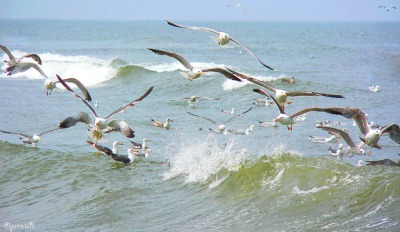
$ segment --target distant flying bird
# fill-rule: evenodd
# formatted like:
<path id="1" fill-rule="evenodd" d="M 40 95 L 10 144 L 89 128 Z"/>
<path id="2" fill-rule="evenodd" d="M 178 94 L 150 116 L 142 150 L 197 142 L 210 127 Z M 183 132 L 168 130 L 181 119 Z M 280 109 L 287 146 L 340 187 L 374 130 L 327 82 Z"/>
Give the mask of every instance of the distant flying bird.
<path id="1" fill-rule="evenodd" d="M 212 100 L 220 100 L 220 98 L 201 97 L 197 96 L 193 96 L 189 97 L 185 97 L 174 100 L 171 101 L 187 101 L 188 105 L 187 107 L 189 107 L 196 108 L 197 106 L 198 101 L 199 103 L 199 99 Z"/>
<path id="2" fill-rule="evenodd" d="M 218 128 L 215 132 L 220 134 L 225 132 L 226 125 L 234 119 L 244 114 L 245 114 L 251 110 L 252 110 L 253 107 L 251 107 L 251 108 L 245 111 L 230 118 L 223 124 L 219 124 L 216 122 L 215 121 L 203 116 L 201 116 L 187 112 L 189 114 L 196 117 L 202 118 L 212 123 L 218 127 Z"/>
<path id="3" fill-rule="evenodd" d="M 389 11 L 391 9 L 396 9 L 396 7 L 394 6 L 390 7 L 382 6 L 378 6 L 378 8 L 383 8 L 387 11 Z"/>
<path id="4" fill-rule="evenodd" d="M 341 95 L 324 93 L 309 91 L 287 91 L 275 88 L 255 78 L 236 72 L 228 68 L 227 68 L 232 74 L 240 78 L 242 78 L 267 89 L 275 94 L 275 98 L 277 102 L 276 104 L 279 104 L 283 109 L 286 107 L 284 106 L 288 104 L 288 98 L 286 97 L 308 96 L 320 96 L 336 98 L 343 98 L 345 97 Z"/>
<path id="5" fill-rule="evenodd" d="M 182 72 L 180 73 L 190 81 L 196 79 L 202 75 L 206 72 L 217 72 L 223 75 L 229 79 L 236 81 L 241 81 L 240 79 L 233 75 L 228 71 L 226 69 L 217 67 L 204 69 L 198 69 L 193 67 L 188 61 L 178 54 L 164 51 L 150 48 L 147 48 L 151 51 L 159 55 L 165 55 L 173 58 L 179 61 L 183 66 L 189 70 L 188 72 Z"/>
<path id="6" fill-rule="evenodd" d="M 10 66 L 11 66 L 15 65 L 19 63 L 25 58 L 30 58 L 37 62 L 40 66 L 42 63 L 41 58 L 36 54 L 27 54 L 19 58 L 14 57 L 12 53 L 9 50 L 9 49 L 2 45 L 0 45 L 0 49 L 2 49 L 7 55 L 9 59 L 7 62 L 7 60 L 3 60 Z"/>
<path id="7" fill-rule="evenodd" d="M 22 137 L 18 137 L 22 140 L 22 142 L 26 144 L 30 144 L 34 145 L 41 141 L 41 136 L 50 132 L 52 132 L 57 130 L 60 128 L 53 128 L 55 129 L 48 130 L 38 134 L 34 134 L 33 136 L 18 132 L 12 132 L 1 130 L 0 131 L 0 132 L 10 134 L 15 134 L 20 136 Z"/>
<path id="8" fill-rule="evenodd" d="M 235 7 L 240 10 L 246 15 L 247 15 L 245 8 L 239 3 L 235 3 L 237 4 L 227 4 L 226 7 Z"/>
<path id="9" fill-rule="evenodd" d="M 213 29 L 201 27 L 192 26 L 188 26 L 176 24 L 166 20 L 163 21 L 167 22 L 170 25 L 175 27 L 182 28 L 190 29 L 192 30 L 203 31 L 216 34 L 218 37 L 218 44 L 220 45 L 224 45 L 232 41 L 237 44 L 241 47 L 249 54 L 265 67 L 271 70 L 275 70 L 274 69 L 266 64 L 260 59 L 256 56 L 247 48 L 241 43 L 235 39 L 229 36 L 227 33 L 223 32 L 217 31 Z"/>
<path id="10" fill-rule="evenodd" d="M 142 100 L 150 94 L 154 87 L 149 88 L 141 97 L 123 106 L 116 110 L 111 113 L 105 118 L 99 117 L 93 108 L 89 103 L 76 93 L 57 75 L 57 77 L 61 84 L 76 97 L 86 105 L 92 113 L 95 119 L 95 123 L 96 131 L 101 133 L 102 132 L 107 132 L 118 131 L 125 135 L 126 137 L 131 138 L 135 137 L 135 133 L 129 125 L 125 121 L 119 120 L 114 120 L 108 121 L 110 118 L 121 111 L 133 106 Z M 86 124 L 91 123 L 90 118 L 87 113 L 81 112 L 80 113 L 70 117 L 59 123 L 59 128 L 66 128 L 70 127 L 74 125 L 78 122 L 85 122 Z M 98 137 L 95 139 L 99 139 Z"/>

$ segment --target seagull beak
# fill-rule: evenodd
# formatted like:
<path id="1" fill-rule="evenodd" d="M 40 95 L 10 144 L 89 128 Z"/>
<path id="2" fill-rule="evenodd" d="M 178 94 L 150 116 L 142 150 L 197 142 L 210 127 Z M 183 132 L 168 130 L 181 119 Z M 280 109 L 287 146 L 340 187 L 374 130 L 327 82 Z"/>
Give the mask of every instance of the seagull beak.
<path id="1" fill-rule="evenodd" d="M 279 118 L 275 118 L 274 120 L 275 122 L 279 122 Z"/>

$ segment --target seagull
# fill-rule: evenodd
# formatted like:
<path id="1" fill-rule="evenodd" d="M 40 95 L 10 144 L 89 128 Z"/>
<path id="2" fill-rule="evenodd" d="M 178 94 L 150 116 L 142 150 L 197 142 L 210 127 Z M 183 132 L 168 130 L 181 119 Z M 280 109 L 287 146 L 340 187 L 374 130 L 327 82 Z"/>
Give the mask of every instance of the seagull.
<path id="1" fill-rule="evenodd" d="M 392 6 L 393 7 L 379 6 L 377 7 L 379 8 L 383 8 L 387 11 L 389 11 L 391 9 L 396 9 L 396 7 Z"/>
<path id="2" fill-rule="evenodd" d="M 219 124 L 213 120 L 210 119 L 206 117 L 193 114 L 189 112 L 186 112 L 189 114 L 193 116 L 202 118 L 209 121 L 215 125 L 218 126 L 218 130 L 214 131 L 217 133 L 222 134 L 220 133 L 225 133 L 225 129 L 226 125 L 234 119 L 250 111 L 253 107 L 251 107 L 251 108 L 241 113 L 234 116 L 229 119 L 223 124 Z"/>
<path id="3" fill-rule="evenodd" d="M 380 92 L 381 88 L 379 85 L 373 86 L 374 85 L 370 85 L 369 88 L 370 91 L 375 92 Z"/>
<path id="4" fill-rule="evenodd" d="M 91 142 L 93 141 L 88 141 L 87 140 L 88 144 L 93 145 L 94 148 L 99 151 L 106 154 L 116 161 L 122 162 L 126 164 L 132 163 L 136 160 L 139 155 L 138 154 L 134 149 L 135 148 L 129 148 L 127 151 L 128 155 L 119 155 L 113 152 L 113 150 L 109 148 L 99 145 L 96 143 Z"/>
<path id="5" fill-rule="evenodd" d="M 360 131 L 362 135 L 360 137 L 363 143 L 371 147 L 379 148 L 380 150 L 381 146 L 378 143 L 382 134 L 389 133 L 391 140 L 399 144 L 400 142 L 400 130 L 398 124 L 393 124 L 386 126 L 381 129 L 377 128 L 376 129 L 372 128 L 370 123 L 368 123 L 367 119 L 367 115 L 363 111 L 358 108 L 346 107 L 348 108 L 330 108 L 332 113 L 340 115 L 348 119 L 353 119 Z"/>
<path id="6" fill-rule="evenodd" d="M 144 154 L 140 153 L 138 153 L 140 152 L 136 150 L 135 153 L 136 151 L 136 157 L 137 155 L 139 159 L 140 158 L 143 157 L 148 158 L 152 152 L 152 151 L 151 149 L 147 149 L 143 152 L 145 152 Z"/>
<path id="7" fill-rule="evenodd" d="M 145 138 L 142 141 L 142 143 L 138 143 L 131 141 L 131 142 L 133 146 L 133 148 L 138 149 L 143 149 L 141 150 L 146 151 L 148 149 L 148 145 L 147 142 L 151 142 L 151 139 Z"/>
<path id="8" fill-rule="evenodd" d="M 339 159 L 342 159 L 344 154 L 345 154 L 345 151 L 343 149 L 343 144 L 339 144 L 338 148 L 336 149 L 329 147 L 329 149 L 328 149 L 331 155 L 336 156 L 338 160 Z"/>
<path id="9" fill-rule="evenodd" d="M 321 126 L 316 126 L 316 127 L 334 134 L 337 134 L 341 136 L 347 144 L 348 145 L 347 152 L 350 153 L 350 152 L 354 154 L 361 155 L 365 155 L 365 152 L 362 148 L 362 142 L 361 145 L 357 146 L 347 132 L 343 131 L 343 130 L 331 127 Z"/>
<path id="10" fill-rule="evenodd" d="M 222 110 L 220 111 L 226 114 L 236 114 L 234 113 L 238 110 L 235 108 L 233 108 L 229 111 L 225 110 Z"/>
<path id="11" fill-rule="evenodd" d="M 46 90 L 46 95 L 50 95 L 53 89 L 58 88 L 56 85 L 60 81 L 54 81 L 49 78 L 37 64 L 26 62 L 19 62 L 14 65 L 10 66 L 6 69 L 7 75 L 10 76 L 15 73 L 24 72 L 32 68 L 36 69 L 43 77 L 44 82 L 44 86 Z M 92 99 L 88 91 L 84 85 L 78 80 L 74 78 L 65 78 L 64 81 L 66 82 L 75 84 L 81 91 L 84 96 L 86 100 L 90 102 Z"/>
<path id="12" fill-rule="evenodd" d="M 37 64 L 29 62 L 18 62 L 6 68 L 5 72 L 7 73 L 7 76 L 10 76 L 17 73 L 24 72 L 30 69 L 30 68 L 34 68 L 36 70 L 46 79 L 48 79 L 47 75 L 43 72 L 43 71 Z"/>
<path id="13" fill-rule="evenodd" d="M 166 118 L 166 119 L 165 123 L 152 119 L 151 120 L 153 124 L 154 125 L 158 127 L 164 128 L 165 130 L 169 130 L 170 126 L 170 122 L 173 122 L 173 120 L 169 118 Z"/>
<path id="14" fill-rule="evenodd" d="M 30 58 L 37 62 L 40 66 L 42 63 L 41 58 L 36 54 L 27 54 L 19 58 L 15 58 L 11 52 L 10 52 L 8 48 L 2 45 L 0 45 L 0 49 L 2 49 L 7 55 L 9 59 L 8 61 L 6 60 L 3 61 L 5 62 L 10 66 L 16 65 L 16 64 L 20 63 L 23 58 Z"/>
<path id="15" fill-rule="evenodd" d="M 358 162 L 356 166 L 360 166 L 358 167 L 363 166 L 363 162 L 364 163 L 362 160 L 358 160 Z"/>
<path id="16" fill-rule="evenodd" d="M 188 105 L 187 107 L 197 108 L 195 107 L 197 107 L 197 103 L 199 100 L 199 99 L 216 100 L 220 100 L 220 98 L 201 97 L 197 96 L 193 96 L 189 97 L 185 97 L 175 100 L 172 101 L 187 101 Z"/>
<path id="17" fill-rule="evenodd" d="M 235 7 L 239 9 L 246 15 L 247 15 L 246 11 L 245 10 L 240 3 L 235 3 L 237 4 L 229 4 L 225 6 L 228 7 Z"/>
<path id="18" fill-rule="evenodd" d="M 368 163 L 365 165 L 374 166 L 378 165 L 389 166 L 395 166 L 400 167 L 400 162 L 398 161 L 394 161 L 390 159 L 382 159 L 384 160 L 370 161 L 365 161 Z"/>
<path id="19" fill-rule="evenodd" d="M 287 84 L 294 84 L 296 82 L 294 77 L 290 77 L 286 78 L 283 78 L 281 79 L 282 83 Z"/>
<path id="20" fill-rule="evenodd" d="M 123 143 L 118 141 L 114 141 L 113 144 L 112 151 L 113 153 L 118 155 L 118 147 L 119 145 L 123 145 Z"/>
<path id="21" fill-rule="evenodd" d="M 96 132 L 94 133 L 101 132 L 106 132 L 119 131 L 127 137 L 132 139 L 135 135 L 135 133 L 129 125 L 125 121 L 119 120 L 112 120 L 108 122 L 110 118 L 121 111 L 133 106 L 142 100 L 150 94 L 154 87 L 149 88 L 144 95 L 128 104 L 116 110 L 111 113 L 105 118 L 99 117 L 93 108 L 89 103 L 76 93 L 57 75 L 57 77 L 61 84 L 76 97 L 86 105 L 90 110 L 95 118 L 94 123 L 95 121 Z M 74 125 L 78 122 L 84 122 L 87 124 L 92 124 L 90 118 L 88 114 L 83 112 L 80 112 L 71 117 L 69 117 L 60 123 L 59 124 L 59 128 L 67 128 Z M 97 140 L 96 141 L 97 143 L 98 137 L 96 136 Z"/>
<path id="22" fill-rule="evenodd" d="M 52 132 L 57 130 L 60 128 L 53 128 L 55 129 L 48 130 L 38 134 L 35 134 L 32 136 L 22 133 L 16 132 L 12 132 L 1 130 L 0 131 L 0 132 L 10 134 L 15 134 L 20 136 L 22 137 L 18 137 L 22 140 L 23 143 L 28 144 L 36 145 L 37 143 L 41 141 L 41 136 L 50 132 Z"/>
<path id="23" fill-rule="evenodd" d="M 227 131 L 233 134 L 242 135 L 249 135 L 250 133 L 254 133 L 254 131 L 255 125 L 250 125 L 249 128 L 244 131 L 236 130 L 229 130 L 231 129 L 227 130 Z"/>
<path id="24" fill-rule="evenodd" d="M 287 97 L 306 96 L 322 96 L 336 98 L 344 98 L 344 96 L 340 95 L 323 93 L 308 91 L 287 91 L 279 89 L 274 88 L 271 86 L 259 80 L 243 74 L 234 71 L 228 68 L 226 69 L 233 73 L 232 74 L 247 80 L 265 88 L 269 90 L 270 91 L 275 93 L 275 98 L 280 105 L 284 108 L 288 104 L 288 100 Z"/>
<path id="25" fill-rule="evenodd" d="M 334 114 L 340 114 L 339 112 L 333 111 L 329 108 L 323 108 L 315 107 L 305 108 L 291 115 L 290 116 L 286 114 L 284 110 L 274 97 L 265 91 L 261 89 L 253 89 L 253 91 L 269 97 L 274 101 L 278 109 L 279 113 L 278 117 L 276 119 L 275 117 L 275 122 L 279 122 L 282 124 L 287 126 L 288 130 L 292 130 L 293 128 L 292 127 L 295 122 L 294 119 L 295 118 L 303 114 L 311 111 L 324 112 Z"/>
<path id="26" fill-rule="evenodd" d="M 190 81 L 192 81 L 196 79 L 202 75 L 206 72 L 217 72 L 221 74 L 222 74 L 229 79 L 241 82 L 241 80 L 235 76 L 230 73 L 230 72 L 223 68 L 215 67 L 216 68 L 199 69 L 195 68 L 185 59 L 181 56 L 175 53 L 168 52 L 160 50 L 148 48 L 150 50 L 155 53 L 159 55 L 165 55 L 173 58 L 179 61 L 183 66 L 189 70 L 188 72 L 182 72 L 180 73 Z"/>
<path id="27" fill-rule="evenodd" d="M 331 143 L 336 142 L 334 143 L 338 142 L 338 141 L 335 135 L 333 135 L 327 138 L 325 137 L 309 136 L 309 138 L 315 143 Z"/>
<path id="28" fill-rule="evenodd" d="M 264 66 L 270 70 L 274 70 L 274 69 L 266 64 L 260 59 L 256 56 L 247 48 L 241 43 L 235 39 L 231 37 L 226 33 L 224 32 L 220 32 L 213 29 L 201 27 L 189 26 L 182 25 L 176 24 L 166 20 L 163 20 L 167 23 L 172 26 L 180 28 L 184 28 L 194 30 L 209 32 L 217 35 L 218 37 L 218 44 L 220 45 L 224 45 L 228 43 L 231 41 L 239 45 L 240 46 L 249 54 Z"/>

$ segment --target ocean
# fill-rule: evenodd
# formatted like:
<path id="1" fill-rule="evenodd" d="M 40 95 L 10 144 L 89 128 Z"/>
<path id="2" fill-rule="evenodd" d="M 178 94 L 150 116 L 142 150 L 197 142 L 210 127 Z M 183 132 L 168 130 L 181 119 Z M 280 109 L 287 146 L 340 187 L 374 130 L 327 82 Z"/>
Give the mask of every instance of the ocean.
<path id="1" fill-rule="evenodd" d="M 151 156 L 133 164 L 118 163 L 87 144 L 89 134 L 84 124 L 46 134 L 36 146 L 25 144 L 14 134 L 0 133 L 0 231 L 34 230 L 41 231 L 340 231 L 400 231 L 400 171 L 399 167 L 365 166 L 366 160 L 399 159 L 400 147 L 385 135 L 380 140 L 381 149 L 364 147 L 370 155 L 347 155 L 338 160 L 327 149 L 346 142 L 316 144 L 308 136 L 330 136 L 325 132 L 314 127 L 316 121 L 340 122 L 339 128 L 346 127 L 354 141 L 359 142 L 360 130 L 347 118 L 318 112 L 308 112 L 304 121 L 297 121 L 291 132 L 283 125 L 270 128 L 261 127 L 258 121 L 272 121 L 279 113 L 275 106 L 256 105 L 254 99 L 264 98 L 251 90 L 260 87 L 248 82 L 235 82 L 218 73 L 210 73 L 190 82 L 179 73 L 186 69 L 173 58 L 152 53 L 148 48 L 160 49 L 181 55 L 198 68 L 226 67 L 259 79 L 277 88 L 288 90 L 305 90 L 345 95 L 343 99 L 323 97 L 292 97 L 293 103 L 285 109 L 290 114 L 306 107 L 356 107 L 368 114 L 368 119 L 381 126 L 400 122 L 400 26 L 398 22 L 254 22 L 172 21 L 180 24 L 211 28 L 229 33 L 276 71 L 266 69 L 242 49 L 231 42 L 228 46 L 220 46 L 210 39 L 211 33 L 178 28 L 167 25 L 164 21 L 82 21 L 42 20 L 0 20 L 0 44 L 7 46 L 16 57 L 36 52 L 43 60 L 42 70 L 52 79 L 73 77 L 79 79 L 88 89 L 93 98 L 92 105 L 98 101 L 97 114 L 104 116 L 139 97 L 153 85 L 152 93 L 136 105 L 112 117 L 127 121 L 137 134 L 131 140 L 118 133 L 106 134 L 98 143 L 111 148 L 113 141 L 123 142 L 118 151 L 125 155 L 132 141 L 141 142 L 143 138 L 150 138 Z M 87 107 L 61 86 L 47 97 L 41 75 L 33 70 L 11 76 L 0 74 L 1 109 L 0 130 L 25 133 L 31 135 L 57 127 L 59 122 L 78 111 L 90 113 Z M 211 133 L 208 128 L 217 129 L 209 120 L 192 116 L 188 112 L 222 123 L 233 117 L 220 111 L 235 108 L 239 114 L 251 108 L 253 109 L 228 123 L 226 129 L 243 130 L 255 124 L 254 132 L 248 135 Z M 167 118 L 174 120 L 169 131 L 152 125 L 151 119 L 163 121 Z M 213 98 L 199 100 L 195 108 L 178 99 L 192 96 Z M 281 78 L 295 77 L 295 84 L 283 84 Z M 370 92 L 369 85 L 381 85 L 381 92 Z M 357 166 L 359 160 L 365 161 L 363 166 Z M 3 52 L 0 58 L 7 59 Z"/>

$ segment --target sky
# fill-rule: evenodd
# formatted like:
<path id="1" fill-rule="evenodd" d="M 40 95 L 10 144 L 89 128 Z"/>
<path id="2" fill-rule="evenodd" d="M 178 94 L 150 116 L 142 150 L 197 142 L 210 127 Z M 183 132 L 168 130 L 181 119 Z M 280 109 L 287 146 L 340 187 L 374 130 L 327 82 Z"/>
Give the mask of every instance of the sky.
<path id="1" fill-rule="evenodd" d="M 290 0 L 243 0 L 239 1 L 221 0 L 108 0 L 0 0 L 1 11 L 0 19 L 72 19 L 77 20 L 81 19 L 98 20 L 197 20 L 227 21 L 400 21 L 400 0 Z M 377 6 L 391 7 L 389 11 Z M 393 10 L 392 6 L 398 8 Z"/>

